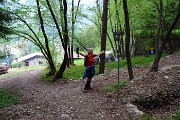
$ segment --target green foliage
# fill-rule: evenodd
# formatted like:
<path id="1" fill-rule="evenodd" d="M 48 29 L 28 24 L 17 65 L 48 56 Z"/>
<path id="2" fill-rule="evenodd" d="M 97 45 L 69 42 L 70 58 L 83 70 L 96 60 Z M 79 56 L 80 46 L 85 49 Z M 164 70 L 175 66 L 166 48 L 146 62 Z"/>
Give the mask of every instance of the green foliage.
<path id="1" fill-rule="evenodd" d="M 1 27 L 0 32 L 0 37 L 4 38 L 5 37 L 9 34 L 13 33 L 12 32 L 12 29 L 9 27 L 11 22 L 12 22 L 12 17 L 10 13 L 6 11 L 9 9 L 7 5 L 6 6 L 7 1 L 3 0 L 1 0 L 0 3 L 0 29 Z"/>
<path id="2" fill-rule="evenodd" d="M 119 83 L 115 83 L 105 87 L 103 90 L 104 91 L 110 93 L 111 93 L 115 90 L 120 87 L 125 86 L 128 81 L 126 80 L 122 80 L 118 82 L 120 83 L 118 84 Z"/>
<path id="3" fill-rule="evenodd" d="M 1 108 L 5 107 L 10 106 L 17 103 L 19 98 L 19 97 L 15 95 L 11 92 L 7 90 L 0 88 L 0 97 L 1 95 L 0 100 L 0 108 Z"/>
<path id="4" fill-rule="evenodd" d="M 13 68 L 16 68 L 20 66 L 20 67 L 24 66 L 24 62 L 18 62 L 11 65 Z"/>
<path id="5" fill-rule="evenodd" d="M 180 110 L 177 110 L 174 114 L 172 118 L 172 120 L 179 120 L 180 116 Z"/>
<path id="6" fill-rule="evenodd" d="M 45 81 L 52 82 L 54 76 L 50 76 L 46 75 L 49 71 L 49 69 L 47 68 L 43 70 L 42 74 L 41 79 Z"/>

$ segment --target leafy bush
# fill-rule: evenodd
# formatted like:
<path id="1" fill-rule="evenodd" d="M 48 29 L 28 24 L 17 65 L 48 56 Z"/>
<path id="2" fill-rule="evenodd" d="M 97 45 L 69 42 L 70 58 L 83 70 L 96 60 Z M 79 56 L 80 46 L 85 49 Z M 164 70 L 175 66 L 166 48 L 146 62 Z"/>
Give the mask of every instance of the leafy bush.
<path id="1" fill-rule="evenodd" d="M 10 65 L 14 68 L 20 67 L 18 66 L 23 66 L 24 64 L 24 62 L 18 62 Z"/>

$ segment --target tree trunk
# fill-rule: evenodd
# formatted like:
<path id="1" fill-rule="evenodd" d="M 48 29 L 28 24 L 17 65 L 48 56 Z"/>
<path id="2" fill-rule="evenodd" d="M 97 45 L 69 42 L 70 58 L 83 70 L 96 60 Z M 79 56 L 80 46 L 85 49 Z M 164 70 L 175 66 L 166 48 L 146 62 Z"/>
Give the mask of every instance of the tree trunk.
<path id="1" fill-rule="evenodd" d="M 121 47 L 122 51 L 122 58 L 124 61 L 125 57 L 125 51 L 123 38 L 122 36 L 121 40 L 121 44 L 122 48 Z"/>
<path id="2" fill-rule="evenodd" d="M 117 27 L 116 28 L 118 32 L 119 30 L 122 31 L 122 28 L 120 18 L 120 14 L 119 10 L 121 9 L 118 9 L 118 4 L 117 0 L 114 0 L 116 13 L 116 23 Z M 124 45 L 123 37 L 121 37 L 121 44 L 120 42 L 121 46 L 120 51 L 120 55 L 124 61 L 125 58 L 125 54 Z"/>
<path id="3" fill-rule="evenodd" d="M 74 58 L 73 49 L 74 35 L 74 30 L 75 22 L 74 9 L 74 0 L 72 0 L 72 22 L 71 20 L 72 24 L 72 33 L 71 46 L 71 55 L 72 63 L 70 64 L 74 65 Z"/>
<path id="4" fill-rule="evenodd" d="M 45 43 L 47 51 L 48 62 L 50 66 L 50 70 L 49 75 L 54 75 L 56 71 L 56 70 L 52 57 L 49 47 L 49 43 L 48 38 L 45 31 L 43 20 L 40 8 L 39 1 L 40 0 L 36 0 L 38 10 L 38 14 L 41 26 L 41 28 L 45 41 Z"/>
<path id="5" fill-rule="evenodd" d="M 114 57 L 116 57 L 116 52 L 114 46 L 110 37 L 108 33 L 107 34 L 108 38 L 112 48 Z"/>
<path id="6" fill-rule="evenodd" d="M 116 56 L 115 57 L 117 58 L 117 50 L 118 52 L 117 48 L 117 44 L 115 39 L 116 39 L 113 34 L 114 45 L 115 43 L 115 49 L 116 55 L 115 53 Z M 111 32 L 113 33 L 114 31 L 112 21 L 111 17 L 110 16 L 110 20 Z M 110 12 L 109 11 L 109 13 L 110 13 Z"/>
<path id="7" fill-rule="evenodd" d="M 73 13 L 75 13 L 74 8 L 75 7 L 74 4 L 74 0 L 72 0 L 72 34 L 71 47 L 71 65 L 74 65 L 74 52 L 73 54 L 74 48 L 74 44 L 73 46 L 74 38 L 75 35 L 74 34 L 74 29 L 76 20 L 79 7 L 80 3 L 81 0 L 78 0 L 78 4 L 76 12 L 76 14 Z"/>
<path id="8" fill-rule="evenodd" d="M 63 77 L 63 74 L 66 68 L 68 59 L 68 54 L 67 49 L 68 39 L 69 41 L 68 36 L 68 31 L 67 27 L 68 29 L 67 20 L 67 4 L 66 0 L 63 0 L 64 10 L 63 14 L 64 13 L 63 17 L 64 15 L 64 27 L 63 34 L 64 38 L 63 36 L 64 40 L 64 49 L 65 53 L 64 54 L 64 58 L 61 66 L 60 67 L 60 68 L 56 74 L 55 75 L 53 79 L 54 82 L 56 80 Z"/>
<path id="9" fill-rule="evenodd" d="M 68 54 L 67 67 L 70 67 L 71 61 L 71 54 L 70 41 L 68 39 Z"/>
<path id="10" fill-rule="evenodd" d="M 102 13 L 100 5 L 100 0 L 96 0 L 97 14 L 96 12 L 97 16 L 97 21 L 101 24 L 96 24 L 99 30 L 99 37 L 101 37 L 102 29 L 102 24 L 100 23 L 102 18 Z M 98 46 L 100 46 L 100 42 L 102 42 L 98 40 Z"/>
<path id="11" fill-rule="evenodd" d="M 108 10 L 108 0 L 104 0 L 103 3 L 103 8 L 102 23 L 102 29 L 101 44 L 101 50 L 104 50 L 105 52 L 106 48 L 106 42 L 107 28 L 107 24 Z M 105 64 L 105 54 L 101 54 L 100 59 L 101 63 L 100 61 L 99 72 L 100 74 L 104 74 Z"/>
<path id="12" fill-rule="evenodd" d="M 159 46 L 161 38 L 160 35 L 161 27 L 162 13 L 162 8 L 163 4 L 162 0 L 160 0 L 160 6 L 158 11 L 159 11 L 158 25 L 157 33 L 156 38 L 156 43 L 155 48 L 157 52 L 159 49 Z M 156 53 L 158 56 L 158 52 Z"/>
<path id="13" fill-rule="evenodd" d="M 126 29 L 125 27 L 126 37 L 126 41 L 125 45 L 126 55 L 128 68 L 129 78 L 131 81 L 133 78 L 133 72 L 132 67 L 131 58 L 129 50 L 130 38 L 130 33 L 129 18 L 128 9 L 127 4 L 127 0 L 123 0 L 123 7 L 124 11 L 125 21 Z"/>
<path id="14" fill-rule="evenodd" d="M 66 50 L 65 52 L 64 57 L 61 67 L 60 65 L 60 68 L 56 74 L 53 79 L 53 81 L 57 81 L 56 80 L 63 77 L 63 74 L 66 68 L 68 58 L 68 54 Z"/>
<path id="15" fill-rule="evenodd" d="M 157 50 L 158 54 L 156 56 L 155 60 L 150 70 L 150 72 L 157 72 L 158 70 L 158 64 L 160 60 L 164 49 L 166 44 L 169 39 L 171 33 L 174 28 L 178 22 L 178 21 L 180 17 L 180 7 L 179 5 L 178 14 L 177 13 L 176 17 L 170 27 L 167 32 L 163 38 L 162 44 L 161 45 L 158 51 Z"/>

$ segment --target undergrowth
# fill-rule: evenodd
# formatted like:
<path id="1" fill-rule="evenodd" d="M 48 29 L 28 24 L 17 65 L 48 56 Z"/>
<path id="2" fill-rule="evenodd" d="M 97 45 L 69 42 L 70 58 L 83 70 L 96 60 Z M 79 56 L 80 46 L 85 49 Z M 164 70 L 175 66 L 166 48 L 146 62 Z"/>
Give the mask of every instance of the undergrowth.
<path id="1" fill-rule="evenodd" d="M 0 88 L 0 108 L 2 108 L 10 106 L 17 103 L 18 101 L 19 97 L 15 95 L 11 92 L 7 90 Z"/>
<path id="2" fill-rule="evenodd" d="M 111 93 L 120 87 L 125 86 L 128 81 L 126 80 L 121 80 L 121 82 L 120 80 L 118 85 L 118 82 L 112 84 L 105 87 L 103 90 L 104 91 L 108 93 Z"/>

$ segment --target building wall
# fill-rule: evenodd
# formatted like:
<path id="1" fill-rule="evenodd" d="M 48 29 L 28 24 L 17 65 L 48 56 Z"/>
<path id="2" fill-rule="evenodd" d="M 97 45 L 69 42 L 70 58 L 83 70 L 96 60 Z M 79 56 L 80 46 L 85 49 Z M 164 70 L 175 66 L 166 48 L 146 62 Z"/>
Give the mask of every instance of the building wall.
<path id="1" fill-rule="evenodd" d="M 40 65 L 45 63 L 45 61 L 43 57 L 37 56 L 35 57 L 34 57 L 25 61 L 26 62 L 30 63 L 29 64 L 29 66 Z"/>

